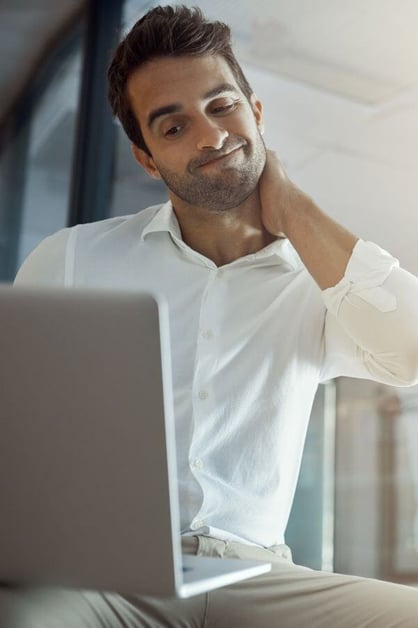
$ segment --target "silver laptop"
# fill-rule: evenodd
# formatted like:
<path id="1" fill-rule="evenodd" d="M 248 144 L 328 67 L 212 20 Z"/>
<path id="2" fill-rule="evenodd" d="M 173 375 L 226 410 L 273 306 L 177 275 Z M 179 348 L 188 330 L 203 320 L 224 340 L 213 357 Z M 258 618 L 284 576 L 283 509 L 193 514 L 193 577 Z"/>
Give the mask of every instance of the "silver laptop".
<path id="1" fill-rule="evenodd" d="M 163 298 L 147 293 L 135 293 L 14 287 L 2 285 L 0 292 L 0 583 L 55 585 L 156 595 L 187 597 L 267 572 L 271 567 L 269 563 L 181 555 L 168 314 Z"/>

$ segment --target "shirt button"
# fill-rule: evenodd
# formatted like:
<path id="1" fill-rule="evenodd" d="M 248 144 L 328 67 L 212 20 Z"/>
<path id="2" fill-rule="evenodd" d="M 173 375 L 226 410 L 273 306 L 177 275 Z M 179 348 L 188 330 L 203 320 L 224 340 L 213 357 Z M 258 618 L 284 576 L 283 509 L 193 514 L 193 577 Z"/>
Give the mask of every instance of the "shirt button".
<path id="1" fill-rule="evenodd" d="M 205 400 L 208 396 L 208 395 L 207 391 L 203 390 L 202 389 L 199 393 L 199 397 L 201 400 Z"/>
<path id="2" fill-rule="evenodd" d="M 200 520 L 196 520 L 191 524 L 191 528 L 194 530 L 198 529 L 204 526 L 204 521 L 199 519 Z"/>
<path id="3" fill-rule="evenodd" d="M 213 333 L 211 329 L 207 329 L 202 331 L 202 336 L 206 339 L 212 339 L 213 337 Z"/>
<path id="4" fill-rule="evenodd" d="M 193 462 L 193 467 L 197 469 L 202 469 L 203 467 L 203 461 L 200 459 L 195 459 Z"/>

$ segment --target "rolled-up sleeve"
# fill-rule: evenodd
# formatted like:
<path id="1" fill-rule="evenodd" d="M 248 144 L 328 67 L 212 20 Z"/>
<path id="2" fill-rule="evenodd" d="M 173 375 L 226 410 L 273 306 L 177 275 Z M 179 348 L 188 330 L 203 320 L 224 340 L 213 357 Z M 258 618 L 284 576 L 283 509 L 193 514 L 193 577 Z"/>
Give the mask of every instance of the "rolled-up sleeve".
<path id="1" fill-rule="evenodd" d="M 418 278 L 400 267 L 398 260 L 374 243 L 359 240 L 354 248 L 343 278 L 337 285 L 322 291 L 327 310 L 325 322 L 324 347 L 324 360 L 320 381 L 342 375 L 370 379 L 391 385 L 406 386 L 418 383 Z"/>

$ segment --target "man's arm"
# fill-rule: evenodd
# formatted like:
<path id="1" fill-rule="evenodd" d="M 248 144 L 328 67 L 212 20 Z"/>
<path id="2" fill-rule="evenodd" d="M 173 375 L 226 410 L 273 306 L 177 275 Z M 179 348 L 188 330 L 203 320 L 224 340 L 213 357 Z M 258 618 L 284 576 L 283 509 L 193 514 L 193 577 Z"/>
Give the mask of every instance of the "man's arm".
<path id="1" fill-rule="evenodd" d="M 272 151 L 268 151 L 266 164 L 259 186 L 263 222 L 268 231 L 275 235 L 284 234 L 290 241 L 298 253 L 305 266 L 322 290 L 335 285 L 342 279 L 355 244 L 359 239 L 337 223 L 319 209 L 313 201 L 289 180 L 277 156 Z"/>
<path id="2" fill-rule="evenodd" d="M 365 377 L 393 385 L 406 386 L 418 382 L 418 279 L 399 266 L 399 261 L 375 244 L 361 240 L 339 225 L 318 208 L 313 201 L 289 180 L 276 155 L 269 150 L 266 165 L 259 184 L 259 191 L 264 225 L 272 233 L 285 235 L 294 247 L 309 272 L 320 288 L 329 314 L 325 327 L 325 345 L 326 355 L 323 370 L 324 376 L 350 375 L 356 377 Z"/>

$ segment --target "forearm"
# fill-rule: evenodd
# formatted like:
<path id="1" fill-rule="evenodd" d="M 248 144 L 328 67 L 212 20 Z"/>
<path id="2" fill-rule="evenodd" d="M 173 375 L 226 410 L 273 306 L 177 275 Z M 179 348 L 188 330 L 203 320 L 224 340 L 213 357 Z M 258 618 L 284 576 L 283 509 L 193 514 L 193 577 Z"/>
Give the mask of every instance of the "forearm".
<path id="1" fill-rule="evenodd" d="M 317 207 L 315 203 L 305 194 L 299 192 L 291 201 L 283 218 L 283 231 L 298 253 L 308 271 L 322 290 L 336 285 L 342 278 L 358 238 L 333 220 Z"/>

